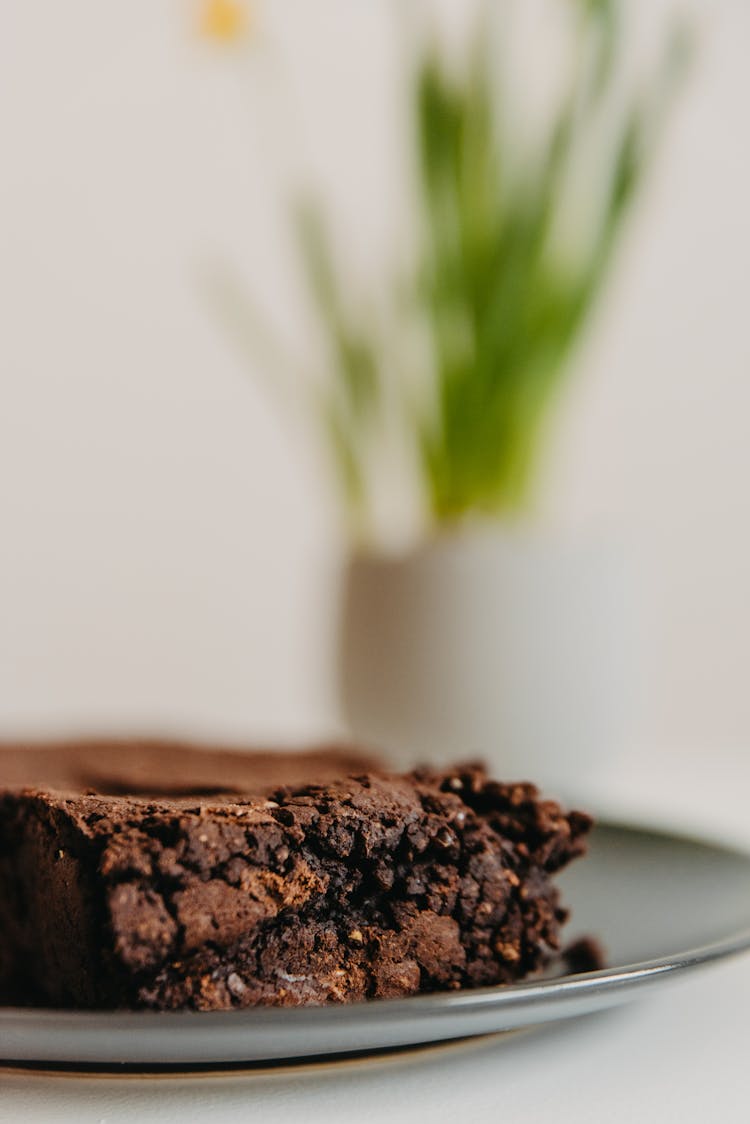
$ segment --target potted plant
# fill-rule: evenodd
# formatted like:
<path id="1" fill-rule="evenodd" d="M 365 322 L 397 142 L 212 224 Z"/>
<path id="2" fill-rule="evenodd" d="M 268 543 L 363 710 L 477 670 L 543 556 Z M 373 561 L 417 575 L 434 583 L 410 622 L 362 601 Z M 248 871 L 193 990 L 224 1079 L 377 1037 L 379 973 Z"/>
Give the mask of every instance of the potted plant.
<path id="1" fill-rule="evenodd" d="M 680 54 L 672 40 L 653 78 L 623 97 L 618 0 L 581 0 L 566 5 L 568 48 L 544 119 L 525 129 L 526 88 L 509 79 L 503 66 L 502 39 L 485 10 L 461 59 L 429 38 L 416 52 L 411 92 L 415 160 L 414 239 L 401 264 L 367 302 L 357 293 L 319 207 L 307 201 L 298 213 L 303 257 L 328 346 L 325 377 L 313 404 L 340 484 L 351 544 L 343 584 L 338 665 L 343 711 L 354 733 L 406 760 L 473 754 L 492 757 L 502 771 L 564 785 L 615 735 L 624 706 L 625 652 L 616 571 L 600 557 L 542 532 L 533 519 L 534 486 L 550 421 L 570 371 L 572 354 L 602 289 L 625 218 L 637 193 Z"/>

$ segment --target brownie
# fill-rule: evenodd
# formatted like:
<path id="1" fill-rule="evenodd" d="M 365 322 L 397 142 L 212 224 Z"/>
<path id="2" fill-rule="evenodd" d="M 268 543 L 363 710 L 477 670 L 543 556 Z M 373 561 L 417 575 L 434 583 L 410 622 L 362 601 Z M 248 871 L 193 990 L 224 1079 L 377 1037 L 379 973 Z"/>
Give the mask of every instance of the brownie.
<path id="1" fill-rule="evenodd" d="M 24 1002 L 88 1008 L 221 1009 L 259 1004 L 292 1006 L 390 997 L 516 981 L 542 969 L 560 947 L 560 929 L 567 916 L 553 881 L 555 873 L 584 849 L 591 818 L 542 799 L 531 784 L 497 784 L 478 765 L 394 775 L 346 751 L 276 756 L 219 754 L 141 743 L 140 747 L 71 747 L 35 751 L 40 760 L 0 764 L 0 967 L 7 997 Z M 38 778 L 23 788 L 24 769 Z"/>
<path id="2" fill-rule="evenodd" d="M 218 746 L 198 746 L 185 742 L 149 739 L 116 739 L 108 738 L 49 743 L 28 743 L 0 744 L 0 789 L 27 787 L 73 791 L 90 790 L 109 795 L 212 795 L 224 793 L 259 793 L 283 785 L 335 779 L 350 772 L 379 766 L 379 759 L 358 749 L 340 746 L 326 746 L 295 752 L 254 750 L 249 752 Z"/>

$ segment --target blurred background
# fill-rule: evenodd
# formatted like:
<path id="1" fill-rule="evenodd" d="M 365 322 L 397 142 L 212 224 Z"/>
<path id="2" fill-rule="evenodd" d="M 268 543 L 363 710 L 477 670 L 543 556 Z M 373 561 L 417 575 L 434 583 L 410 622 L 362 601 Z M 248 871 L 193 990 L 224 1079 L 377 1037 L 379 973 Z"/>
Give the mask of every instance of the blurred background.
<path id="1" fill-rule="evenodd" d="M 91 0 L 12 0 L 4 5 L 0 41 L 0 296 L 3 313 L 0 337 L 0 726 L 5 736 L 105 730 L 166 731 L 241 740 L 318 738 L 344 729 L 335 672 L 337 573 L 348 548 L 327 464 L 304 411 L 281 400 L 262 367 L 235 345 L 207 295 L 204 280 L 217 262 L 230 263 L 303 369 L 316 346 L 316 323 L 299 276 L 289 221 L 289 183 L 301 175 L 315 182 L 355 277 L 376 275 L 403 231 L 404 61 L 409 42 L 394 4 L 280 0 L 216 7 L 179 0 L 102 5 Z M 540 460 L 536 522 L 559 536 L 600 540 L 627 569 L 632 707 L 627 726 L 627 761 L 677 774 L 686 769 L 736 770 L 750 741 L 750 692 L 747 688 L 750 550 L 750 338 L 747 309 L 750 274 L 749 6 L 740 0 L 696 0 L 689 4 L 639 0 L 627 6 L 633 41 L 647 56 L 675 16 L 688 19 L 694 44 L 691 61 L 624 229 L 604 292 L 584 330 Z M 555 32 L 542 3 L 528 6 L 526 36 L 536 49 Z M 459 37 L 467 5 L 435 4 L 444 34 Z M 543 81 L 543 50 L 524 71 L 530 90 Z"/>

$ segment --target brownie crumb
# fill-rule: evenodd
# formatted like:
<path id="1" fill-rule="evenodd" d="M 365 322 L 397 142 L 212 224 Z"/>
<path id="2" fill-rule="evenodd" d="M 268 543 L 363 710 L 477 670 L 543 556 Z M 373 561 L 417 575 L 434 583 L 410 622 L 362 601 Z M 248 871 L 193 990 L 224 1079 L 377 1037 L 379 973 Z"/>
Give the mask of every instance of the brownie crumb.
<path id="1" fill-rule="evenodd" d="M 585 936 L 574 941 L 564 949 L 562 956 L 567 972 L 571 974 L 581 974 L 601 970 L 606 966 L 606 957 L 602 945 L 594 938 L 590 936 Z"/>

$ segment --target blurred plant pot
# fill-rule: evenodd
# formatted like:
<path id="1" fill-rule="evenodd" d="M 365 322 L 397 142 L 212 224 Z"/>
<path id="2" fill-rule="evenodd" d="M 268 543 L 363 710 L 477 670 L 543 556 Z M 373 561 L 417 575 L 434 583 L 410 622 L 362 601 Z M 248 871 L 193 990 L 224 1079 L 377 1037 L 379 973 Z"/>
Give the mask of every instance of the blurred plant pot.
<path id="1" fill-rule="evenodd" d="M 401 558 L 359 556 L 348 562 L 344 583 L 338 669 L 342 709 L 353 736 L 386 750 L 399 765 L 482 757 L 500 777 L 534 780 L 563 795 L 582 791 L 598 763 L 625 744 L 629 731 L 633 697 L 633 614 L 627 573 L 616 552 L 604 544 L 564 541 L 513 527 L 493 527 L 440 538 Z"/>

